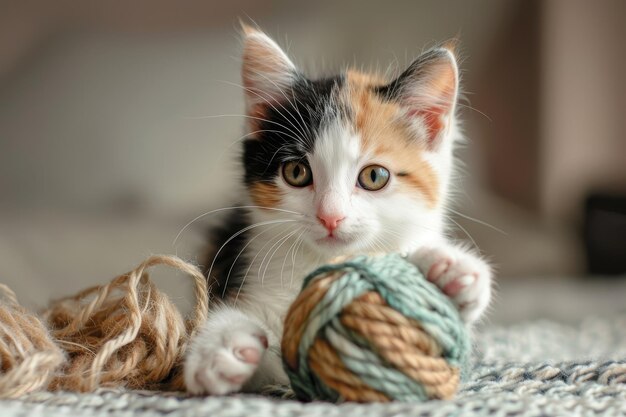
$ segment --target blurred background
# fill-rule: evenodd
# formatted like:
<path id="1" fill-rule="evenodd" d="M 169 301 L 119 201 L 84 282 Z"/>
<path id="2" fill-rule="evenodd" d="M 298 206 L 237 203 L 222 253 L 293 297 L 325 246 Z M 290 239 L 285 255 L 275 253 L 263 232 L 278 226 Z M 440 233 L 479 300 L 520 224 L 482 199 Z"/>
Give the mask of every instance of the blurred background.
<path id="1" fill-rule="evenodd" d="M 459 36 L 464 89 L 468 100 L 461 113 L 470 144 L 459 154 L 466 161 L 465 178 L 456 208 L 459 238 L 474 242 L 497 268 L 498 294 L 492 321 L 555 315 L 568 318 L 622 307 L 626 289 L 623 277 L 626 270 L 626 81 L 626 2 L 619 0 L 483 0 L 375 1 L 233 0 L 226 2 L 192 0 L 80 1 L 0 1 L 0 281 L 10 285 L 26 305 L 33 306 L 123 273 L 151 253 L 175 253 L 196 261 L 203 231 L 202 222 L 193 226 L 173 246 L 174 237 L 189 220 L 209 210 L 231 204 L 238 182 L 235 141 L 243 134 L 243 106 L 239 72 L 238 18 L 255 22 L 289 51 L 291 58 L 312 76 L 329 74 L 347 66 L 400 70 L 425 47 Z M 187 297 L 181 277 L 165 274 L 160 281 L 183 305 Z"/>

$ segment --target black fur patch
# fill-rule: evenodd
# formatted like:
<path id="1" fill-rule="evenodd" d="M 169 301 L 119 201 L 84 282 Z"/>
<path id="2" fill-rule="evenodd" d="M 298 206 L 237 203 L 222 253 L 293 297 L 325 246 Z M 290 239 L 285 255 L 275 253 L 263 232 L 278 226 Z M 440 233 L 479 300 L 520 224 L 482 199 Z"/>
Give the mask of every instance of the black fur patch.
<path id="1" fill-rule="evenodd" d="M 248 259 L 244 252 L 237 258 L 248 240 L 249 232 L 243 232 L 228 241 L 232 237 L 251 224 L 246 209 L 235 209 L 230 212 L 221 225 L 210 230 L 210 246 L 204 262 L 204 274 L 207 278 L 211 295 L 218 298 L 225 298 L 236 295 L 242 284 L 243 276 L 248 266 Z M 213 268 L 208 276 L 212 263 Z M 219 254 L 216 252 L 223 246 Z"/>
<path id="2" fill-rule="evenodd" d="M 332 97 L 343 83 L 343 77 L 335 77 L 312 81 L 302 78 L 296 82 L 292 92 L 285 92 L 286 98 L 273 106 L 266 105 L 265 121 L 261 122 L 259 127 L 261 131 L 244 142 L 243 163 L 245 174 L 245 184 L 249 185 L 256 182 L 272 182 L 278 174 L 280 165 L 288 160 L 300 160 L 305 157 L 306 153 L 313 150 L 315 139 L 322 125 L 335 117 L 339 116 L 342 111 L 338 106 L 332 104 Z"/>

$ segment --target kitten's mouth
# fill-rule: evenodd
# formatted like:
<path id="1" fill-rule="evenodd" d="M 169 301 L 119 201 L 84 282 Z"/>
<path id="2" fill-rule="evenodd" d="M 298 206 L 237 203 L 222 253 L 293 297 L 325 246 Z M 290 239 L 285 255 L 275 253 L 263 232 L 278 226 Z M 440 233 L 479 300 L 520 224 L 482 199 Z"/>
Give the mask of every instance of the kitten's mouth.
<path id="1" fill-rule="evenodd" d="M 350 240 L 343 238 L 339 237 L 336 235 L 329 234 L 323 238 L 317 239 L 316 240 L 319 244 L 333 246 L 343 246 L 351 242 L 350 241 Z"/>

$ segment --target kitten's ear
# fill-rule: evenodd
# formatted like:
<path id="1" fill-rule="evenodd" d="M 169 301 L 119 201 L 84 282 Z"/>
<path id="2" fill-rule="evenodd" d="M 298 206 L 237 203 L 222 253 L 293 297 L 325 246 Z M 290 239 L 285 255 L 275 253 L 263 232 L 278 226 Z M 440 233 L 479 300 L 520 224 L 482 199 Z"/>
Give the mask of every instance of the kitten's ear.
<path id="1" fill-rule="evenodd" d="M 284 98 L 296 79 L 297 73 L 296 68 L 280 47 L 264 33 L 242 23 L 244 41 L 242 71 L 243 84 L 246 90 L 246 103 L 249 114 L 257 112 L 258 105 L 264 105 L 268 102 L 278 101 Z"/>
<path id="2" fill-rule="evenodd" d="M 394 81 L 380 90 L 386 98 L 398 101 L 404 108 L 407 115 L 416 125 L 425 126 L 428 144 L 431 150 L 436 150 L 442 139 L 453 121 L 458 91 L 458 69 L 453 51 L 447 48 L 436 48 L 426 52 L 419 57 Z"/>

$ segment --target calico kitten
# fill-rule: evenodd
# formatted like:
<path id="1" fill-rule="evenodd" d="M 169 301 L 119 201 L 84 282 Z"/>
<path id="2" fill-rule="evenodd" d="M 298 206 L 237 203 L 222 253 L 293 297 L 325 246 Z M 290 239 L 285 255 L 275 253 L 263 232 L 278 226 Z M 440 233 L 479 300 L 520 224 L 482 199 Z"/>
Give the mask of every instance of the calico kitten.
<path id="1" fill-rule="evenodd" d="M 299 291 L 304 275 L 339 255 L 379 252 L 402 252 L 454 301 L 467 324 L 479 318 L 487 306 L 491 295 L 491 271 L 486 262 L 448 241 L 444 227 L 449 185 L 453 164 L 452 148 L 460 136 L 455 115 L 459 78 L 454 52 L 445 48 L 434 48 L 419 56 L 399 77 L 391 81 L 351 70 L 334 77 L 315 80 L 305 77 L 272 39 L 256 29 L 244 27 L 243 80 L 245 91 L 248 134 L 243 151 L 245 194 L 243 208 L 233 212 L 221 228 L 214 230 L 212 252 L 206 263 L 214 300 L 209 319 L 190 345 L 185 364 L 185 382 L 191 394 L 224 394 L 242 390 L 255 391 L 267 383 L 286 383 L 279 351 L 284 313 Z"/>

